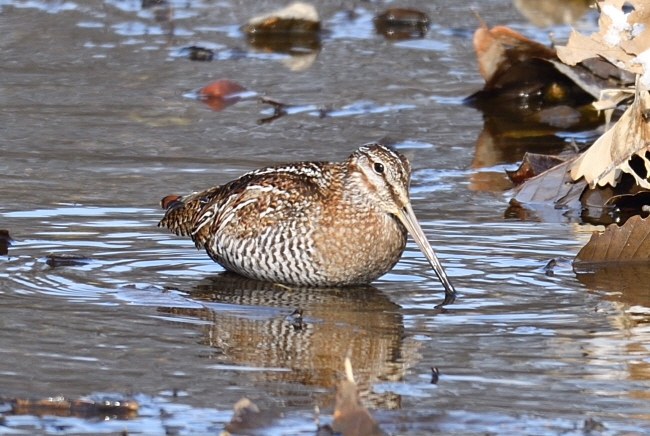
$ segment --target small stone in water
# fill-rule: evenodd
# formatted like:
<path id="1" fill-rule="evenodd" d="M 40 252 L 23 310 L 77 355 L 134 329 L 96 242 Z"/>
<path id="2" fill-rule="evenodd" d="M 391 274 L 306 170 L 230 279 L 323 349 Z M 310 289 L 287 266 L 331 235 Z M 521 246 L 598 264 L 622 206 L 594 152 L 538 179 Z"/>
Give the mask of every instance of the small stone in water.
<path id="1" fill-rule="evenodd" d="M 393 39 L 420 38 L 424 36 L 428 30 L 429 20 L 428 16 L 424 13 L 413 9 L 399 8 L 390 8 L 373 19 L 377 33 L 381 34 L 388 38 Z"/>
<path id="2" fill-rule="evenodd" d="M 203 47 L 195 46 L 188 47 L 189 53 L 189 59 L 195 61 L 209 61 L 213 60 L 214 54 L 215 53 L 211 50 Z"/>

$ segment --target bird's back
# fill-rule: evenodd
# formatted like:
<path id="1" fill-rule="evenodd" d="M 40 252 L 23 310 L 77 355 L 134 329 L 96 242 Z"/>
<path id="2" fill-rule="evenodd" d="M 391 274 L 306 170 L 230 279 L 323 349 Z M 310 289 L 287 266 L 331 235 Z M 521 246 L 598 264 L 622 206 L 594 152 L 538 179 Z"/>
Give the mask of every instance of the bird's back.
<path id="1" fill-rule="evenodd" d="M 213 259 L 228 269 L 250 276 L 263 274 L 263 270 L 272 260 L 268 256 L 302 258 L 310 252 L 310 236 L 326 200 L 340 190 L 341 164 L 318 162 L 301 163 L 258 169 L 226 184 L 184 196 L 168 196 L 163 199 L 162 205 L 167 211 L 158 226 L 166 227 L 178 235 L 190 236 L 198 248 L 204 248 Z M 267 279 L 282 281 L 280 276 Z"/>

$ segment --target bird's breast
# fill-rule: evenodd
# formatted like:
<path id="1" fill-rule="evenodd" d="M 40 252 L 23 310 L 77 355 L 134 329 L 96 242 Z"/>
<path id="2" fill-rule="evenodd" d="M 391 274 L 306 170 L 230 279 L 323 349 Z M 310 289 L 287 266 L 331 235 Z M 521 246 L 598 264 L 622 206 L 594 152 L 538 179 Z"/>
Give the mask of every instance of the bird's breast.
<path id="1" fill-rule="evenodd" d="M 343 284 L 367 283 L 388 272 L 398 261 L 405 248 L 407 235 L 406 230 L 403 226 L 394 216 L 371 209 L 357 209 L 322 217 L 324 223 L 320 226 L 321 230 L 314 235 L 314 245 L 317 256 L 317 262 L 330 278 Z"/>

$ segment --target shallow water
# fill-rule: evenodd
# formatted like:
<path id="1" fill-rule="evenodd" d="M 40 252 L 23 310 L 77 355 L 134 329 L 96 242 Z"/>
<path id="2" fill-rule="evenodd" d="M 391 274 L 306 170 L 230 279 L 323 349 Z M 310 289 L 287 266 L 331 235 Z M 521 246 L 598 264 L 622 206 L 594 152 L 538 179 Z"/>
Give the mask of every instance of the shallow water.
<path id="1" fill-rule="evenodd" d="M 474 7 L 489 24 L 506 24 L 545 43 L 549 29 L 559 38 L 568 34 L 568 26 L 535 29 L 505 0 L 436 5 L 417 0 L 410 4 L 430 13 L 433 22 L 425 39 L 394 42 L 374 34 L 370 18 L 389 4 L 360 2 L 354 20 L 333 0 L 317 4 L 328 32 L 312 65 L 298 71 L 289 55 L 254 51 L 235 29 L 249 17 L 282 5 L 276 2 L 174 2 L 174 23 L 159 22 L 136 1 L 0 1 L 0 193 L 0 228 L 8 230 L 15 241 L 0 261 L 0 397 L 31 397 L 99 395 L 133 396 L 140 404 L 139 417 L 123 420 L 10 414 L 7 404 L 0 404 L 0 434 L 111 434 L 218 434 L 230 417 L 232 405 L 244 395 L 276 415 L 258 434 L 314 434 L 313 407 L 319 405 L 324 423 L 331 416 L 334 389 L 349 349 L 363 398 L 385 429 L 394 434 L 530 435 L 585 434 L 584 421 L 591 418 L 605 425 L 596 434 L 650 433 L 650 331 L 644 309 L 650 306 L 646 293 L 629 298 L 619 286 L 594 287 L 571 271 L 570 261 L 594 230 L 555 210 L 529 222 L 505 217 L 509 187 L 502 170 L 521 158 L 524 148 L 475 148 L 484 123 L 482 113 L 459 102 L 481 87 L 470 38 L 477 23 L 469 8 Z M 219 184 L 263 165 L 298 160 L 341 160 L 360 144 L 390 135 L 413 163 L 412 199 L 414 209 L 461 297 L 444 312 L 434 308 L 442 299 L 443 289 L 413 242 L 396 268 L 371 286 L 349 290 L 292 290 L 219 276 L 221 270 L 190 242 L 157 228 L 159 198 Z M 247 98 L 219 112 L 185 95 L 217 78 L 229 78 L 260 94 L 306 108 L 268 123 L 257 122 L 271 114 L 269 107 Z M 184 46 L 201 45 L 216 50 L 214 62 L 192 62 L 182 55 Z M 538 140 L 536 147 L 555 151 L 572 136 L 565 132 Z M 49 266 L 49 253 L 83 256 L 78 265 Z M 594 27 L 593 13 L 575 24 L 579 29 Z M 440 382 L 431 385 L 431 366 L 440 369 Z M 302 326 L 290 316 L 295 309 L 303 309 Z M 330 108 L 329 117 L 320 118 L 313 108 Z M 544 267 L 553 258 L 559 263 L 550 273 Z"/>

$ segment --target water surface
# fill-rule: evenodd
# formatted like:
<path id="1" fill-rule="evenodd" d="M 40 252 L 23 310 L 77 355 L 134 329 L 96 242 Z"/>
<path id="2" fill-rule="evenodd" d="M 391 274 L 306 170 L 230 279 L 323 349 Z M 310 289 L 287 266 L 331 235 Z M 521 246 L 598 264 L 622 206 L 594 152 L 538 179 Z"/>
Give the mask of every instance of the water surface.
<path id="1" fill-rule="evenodd" d="M 300 69 L 288 54 L 255 51 L 235 29 L 250 16 L 283 5 L 276 2 L 174 2 L 174 22 L 156 21 L 154 12 L 133 1 L 0 1 L 0 199 L 0 228 L 8 230 L 15 241 L 0 261 L 0 393 L 4 398 L 103 395 L 133 396 L 141 405 L 138 417 L 127 420 L 87 420 L 82 418 L 10 414 L 5 402 L 0 433 L 66 434 L 218 434 L 230 417 L 231 405 L 245 395 L 277 416 L 259 434 L 314 434 L 313 407 L 319 405 L 324 423 L 332 413 L 334 387 L 342 374 L 342 360 L 349 349 L 364 399 L 384 428 L 394 434 L 582 435 L 587 418 L 604 424 L 598 435 L 649 434 L 650 338 L 647 295 L 629 299 L 617 285 L 596 287 L 572 273 L 570 261 L 594 229 L 556 213 L 544 221 L 505 218 L 509 186 L 502 171 L 520 159 L 524 147 L 476 149 L 484 115 L 459 102 L 481 87 L 470 38 L 477 22 L 469 8 L 475 7 L 489 24 L 506 24 L 545 43 L 549 29 L 561 38 L 569 27 L 534 28 L 506 0 L 438 4 L 414 0 L 411 5 L 429 13 L 433 21 L 425 39 L 395 42 L 374 33 L 370 18 L 392 3 L 360 2 L 352 19 L 338 1 L 318 2 L 326 33 L 309 67 Z M 413 164 L 412 205 L 461 297 L 444 312 L 436 309 L 444 290 L 413 242 L 395 269 L 370 286 L 348 290 L 290 290 L 221 276 L 222 269 L 186 240 L 158 228 L 160 197 L 220 184 L 259 166 L 297 160 L 342 160 L 360 145 L 389 134 Z M 234 80 L 256 93 L 309 108 L 261 125 L 269 109 L 247 98 L 219 112 L 185 95 L 220 77 Z M 216 55 L 212 62 L 191 62 L 181 53 L 192 44 L 212 48 Z M 571 138 L 563 134 L 537 140 L 536 147 L 554 152 Z M 51 267 L 48 254 L 83 256 L 79 264 Z M 579 28 L 594 27 L 593 14 L 575 24 Z M 440 369 L 440 382 L 431 385 L 431 366 Z M 303 310 L 303 324 L 297 328 L 291 313 Z M 331 109 L 330 116 L 320 118 L 313 108 Z M 553 258 L 559 265 L 550 273 L 543 267 Z"/>

